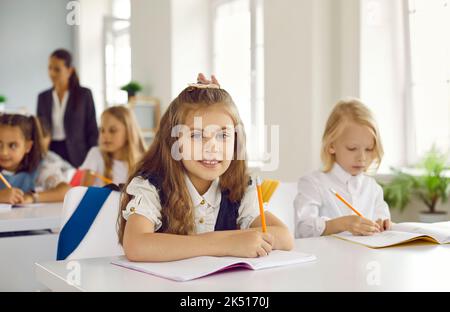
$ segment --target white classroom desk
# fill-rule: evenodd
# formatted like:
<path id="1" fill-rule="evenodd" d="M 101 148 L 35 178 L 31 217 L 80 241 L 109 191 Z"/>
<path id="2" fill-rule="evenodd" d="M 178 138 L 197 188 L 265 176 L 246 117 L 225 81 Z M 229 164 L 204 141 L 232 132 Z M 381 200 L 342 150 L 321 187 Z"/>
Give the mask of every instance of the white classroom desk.
<path id="1" fill-rule="evenodd" d="M 15 207 L 10 211 L 0 213 L 0 291 L 33 291 L 46 289 L 40 284 L 36 283 L 34 276 L 34 263 L 38 261 L 50 261 L 56 259 L 56 251 L 58 234 L 48 230 L 58 230 L 61 225 L 61 219 L 62 203 L 53 203 L 51 204 L 44 204 L 32 205 L 25 207 Z"/>
<path id="2" fill-rule="evenodd" d="M 180 292 L 262 292 L 327 291 L 450 291 L 450 245 L 436 245 L 424 242 L 412 243 L 396 247 L 375 250 L 332 237 L 323 237 L 319 238 L 303 239 L 296 240 L 295 250 L 314 254 L 318 257 L 315 262 L 258 271 L 243 270 L 220 273 L 187 282 L 176 282 L 109 264 L 113 258 L 84 259 L 70 263 L 53 261 L 36 264 L 36 279 L 53 291 L 133 291 Z M 75 266 L 80 273 L 79 285 L 70 285 L 67 281 L 74 281 L 72 272 Z M 375 271 L 379 272 L 378 278 L 374 275 Z"/>

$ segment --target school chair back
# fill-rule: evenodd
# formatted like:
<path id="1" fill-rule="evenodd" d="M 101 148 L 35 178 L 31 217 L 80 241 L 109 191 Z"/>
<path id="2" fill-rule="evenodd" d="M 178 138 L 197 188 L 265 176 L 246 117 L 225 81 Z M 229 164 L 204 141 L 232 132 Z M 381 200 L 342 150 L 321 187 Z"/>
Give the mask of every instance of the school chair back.
<path id="1" fill-rule="evenodd" d="M 58 251 L 57 260 L 71 260 L 89 258 L 106 257 L 123 255 L 124 253 L 122 248 L 118 242 L 118 236 L 116 230 L 116 225 L 118 213 L 120 206 L 120 193 L 106 188 L 86 187 L 74 187 L 65 196 L 62 215 L 62 225 L 58 243 Z"/>
<path id="2" fill-rule="evenodd" d="M 297 183 L 293 182 L 281 182 L 268 203 L 267 210 L 273 214 L 287 225 L 291 233 L 294 234 L 294 210 L 293 203 L 297 193 Z"/>

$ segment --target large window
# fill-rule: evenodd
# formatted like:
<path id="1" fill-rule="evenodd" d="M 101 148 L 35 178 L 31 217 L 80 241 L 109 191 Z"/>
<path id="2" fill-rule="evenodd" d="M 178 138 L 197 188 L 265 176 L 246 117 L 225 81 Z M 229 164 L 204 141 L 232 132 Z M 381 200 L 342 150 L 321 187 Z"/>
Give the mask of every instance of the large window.
<path id="1" fill-rule="evenodd" d="M 248 156 L 250 161 L 261 161 L 264 150 L 264 126 L 264 44 L 263 21 L 263 2 L 259 0 L 218 0 L 213 2 L 213 71 L 219 78 L 222 86 L 230 92 L 238 108 L 242 119 L 246 127 Z"/>
<path id="2" fill-rule="evenodd" d="M 450 0 L 362 0 L 361 31 L 361 97 L 370 107 L 374 111 L 379 124 L 385 147 L 385 157 L 380 171 L 387 172 L 391 166 L 404 166 L 414 164 L 434 145 L 443 152 L 449 151 L 450 137 L 450 39 Z"/>
<path id="3" fill-rule="evenodd" d="M 108 106 L 127 103 L 127 93 L 119 89 L 130 81 L 132 76 L 131 71 L 131 57 L 130 34 L 130 0 L 113 0 L 112 5 L 112 16 L 105 17 L 104 22 L 104 40 L 105 46 L 104 50 L 105 70 L 105 99 Z"/>
<path id="4" fill-rule="evenodd" d="M 429 149 L 433 143 L 441 150 L 445 151 L 449 149 L 450 137 L 450 20 L 450 0 L 409 0 L 409 15 L 411 58 L 411 94 L 414 122 L 415 151 L 417 156 L 421 155 Z"/>

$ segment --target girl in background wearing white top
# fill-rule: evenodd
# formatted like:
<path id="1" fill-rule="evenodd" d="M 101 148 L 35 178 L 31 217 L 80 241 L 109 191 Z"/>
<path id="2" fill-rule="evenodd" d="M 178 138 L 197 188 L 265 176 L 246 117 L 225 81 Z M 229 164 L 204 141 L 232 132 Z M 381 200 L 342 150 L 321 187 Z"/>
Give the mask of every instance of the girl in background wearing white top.
<path id="1" fill-rule="evenodd" d="M 286 226 L 272 214 L 266 212 L 267 232 L 262 234 L 256 189 L 255 185 L 250 182 L 245 157 L 245 136 L 242 124 L 235 105 L 227 92 L 214 83 L 207 85 L 193 85 L 187 88 L 172 102 L 161 120 L 160 127 L 148 152 L 132 174 L 122 199 L 122 208 L 118 218 L 119 228 L 119 239 L 129 260 L 134 261 L 170 261 L 199 256 L 226 256 L 249 257 L 265 256 L 274 249 L 290 250 L 293 246 L 293 240 Z"/>
<path id="2" fill-rule="evenodd" d="M 49 149 L 51 143 L 52 137 L 51 127 L 45 119 L 39 118 L 42 131 L 42 142 L 43 160 L 41 166 L 43 172 L 56 172 L 54 171 L 61 172 L 63 177 L 64 181 L 68 183 L 75 169 L 65 160 L 61 156 L 54 152 Z M 51 187 L 51 184 L 56 182 L 50 179 L 47 181 L 48 187 Z"/>
<path id="3" fill-rule="evenodd" d="M 126 183 L 128 178 L 128 173 L 142 156 L 145 151 L 144 142 L 137 122 L 133 113 L 127 108 L 123 106 L 114 106 L 109 108 L 102 113 L 99 140 L 99 147 L 92 147 L 80 169 L 92 171 L 107 178 L 117 185 Z M 105 183 L 97 179 L 91 175 L 86 175 L 87 179 L 82 183 L 85 185 L 102 185 Z"/>
<path id="4" fill-rule="evenodd" d="M 383 149 L 378 128 L 370 110 L 357 99 L 339 102 L 335 107 L 327 122 L 322 141 L 321 155 L 324 166 L 323 171 L 318 171 L 300 178 L 298 185 L 298 193 L 294 202 L 295 216 L 295 234 L 296 238 L 314 237 L 348 231 L 355 235 L 371 235 L 390 228 L 390 216 L 389 209 L 383 198 L 383 193 L 382 189 L 373 178 L 367 175 L 367 171 L 378 168 L 383 156 Z M 355 207 L 365 218 L 354 215 L 351 210 L 338 200 L 330 190 L 331 188 L 335 190 Z"/>

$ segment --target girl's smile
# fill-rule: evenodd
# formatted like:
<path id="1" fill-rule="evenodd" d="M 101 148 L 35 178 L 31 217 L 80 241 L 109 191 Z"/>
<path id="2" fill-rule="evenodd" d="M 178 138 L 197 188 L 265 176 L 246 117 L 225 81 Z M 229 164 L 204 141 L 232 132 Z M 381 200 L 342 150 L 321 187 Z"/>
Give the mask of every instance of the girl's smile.
<path id="1" fill-rule="evenodd" d="M 6 167 L 11 164 L 12 159 L 8 157 L 9 158 L 0 157 L 0 167 Z"/>
<path id="2" fill-rule="evenodd" d="M 234 123 L 228 112 L 223 105 L 219 103 L 189 115 L 185 121 L 190 130 L 190 135 L 185 135 L 181 138 L 183 149 L 183 157 L 182 161 L 187 173 L 194 185 L 199 190 L 207 187 L 209 183 L 223 174 L 229 167 L 233 157 L 235 141 L 234 130 Z M 201 127 L 195 124 L 199 117 L 201 120 Z"/>
<path id="3" fill-rule="evenodd" d="M 208 169 L 217 169 L 220 165 L 223 162 L 216 160 L 202 160 L 197 162 L 201 164 L 201 165 Z"/>

